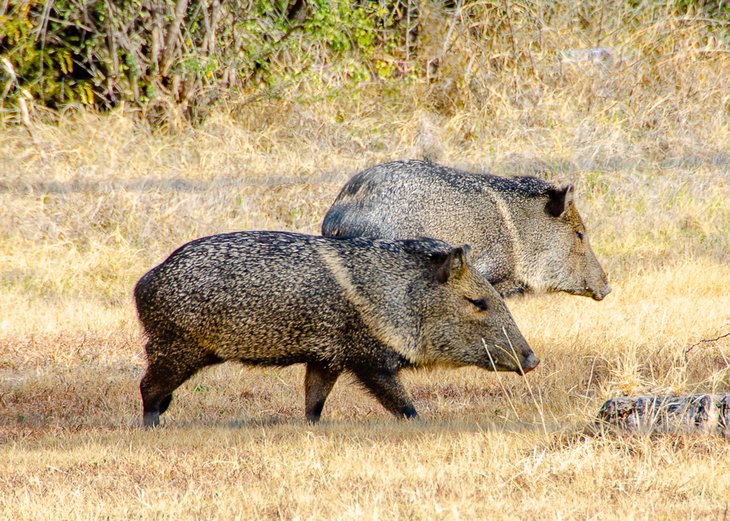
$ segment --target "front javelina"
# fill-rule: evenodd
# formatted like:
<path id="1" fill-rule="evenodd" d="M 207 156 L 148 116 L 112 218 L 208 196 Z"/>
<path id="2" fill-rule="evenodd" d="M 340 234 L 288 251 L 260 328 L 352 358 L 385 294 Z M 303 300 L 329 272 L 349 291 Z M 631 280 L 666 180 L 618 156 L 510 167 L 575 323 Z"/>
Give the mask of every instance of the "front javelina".
<path id="1" fill-rule="evenodd" d="M 181 247 L 140 279 L 134 292 L 139 317 L 148 339 L 146 346 L 148 368 L 140 383 L 146 426 L 155 426 L 171 402 L 172 392 L 202 367 L 230 360 L 253 365 L 282 366 L 305 362 L 305 409 L 308 420 L 317 421 L 330 391 L 341 372 L 351 372 L 394 416 L 413 417 L 417 412 L 397 376 L 400 369 L 441 364 L 452 366 L 475 365 L 490 370 L 528 372 L 539 362 L 517 327 L 499 294 L 467 261 L 468 246 L 454 248 L 443 242 L 431 239 L 389 241 L 360 238 L 328 238 L 281 232 L 241 232 L 202 237 Z"/>

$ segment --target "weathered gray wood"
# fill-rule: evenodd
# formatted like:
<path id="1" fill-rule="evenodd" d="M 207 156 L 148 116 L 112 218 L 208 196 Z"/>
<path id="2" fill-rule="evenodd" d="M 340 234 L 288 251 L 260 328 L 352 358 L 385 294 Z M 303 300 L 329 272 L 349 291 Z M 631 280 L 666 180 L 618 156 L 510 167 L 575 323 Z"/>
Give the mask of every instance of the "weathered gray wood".
<path id="1" fill-rule="evenodd" d="M 623 430 L 642 433 L 658 432 L 718 434 L 724 437 L 730 437 L 730 394 L 704 394 L 702 395 L 668 396 L 617 397 L 607 400 L 598 411 L 598 426 L 609 426 Z"/>

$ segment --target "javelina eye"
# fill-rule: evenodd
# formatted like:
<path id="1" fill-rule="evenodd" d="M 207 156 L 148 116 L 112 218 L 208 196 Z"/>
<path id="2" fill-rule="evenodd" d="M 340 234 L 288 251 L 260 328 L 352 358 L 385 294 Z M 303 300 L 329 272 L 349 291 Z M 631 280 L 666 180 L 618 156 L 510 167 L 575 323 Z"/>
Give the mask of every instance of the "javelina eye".
<path id="1" fill-rule="evenodd" d="M 577 231 L 576 230 L 576 235 L 578 239 L 582 241 L 584 239 L 584 235 L 583 232 Z"/>
<path id="2" fill-rule="evenodd" d="M 480 298 L 475 299 L 467 298 L 468 301 L 472 304 L 480 311 L 487 311 L 488 309 L 488 305 L 486 299 Z"/>

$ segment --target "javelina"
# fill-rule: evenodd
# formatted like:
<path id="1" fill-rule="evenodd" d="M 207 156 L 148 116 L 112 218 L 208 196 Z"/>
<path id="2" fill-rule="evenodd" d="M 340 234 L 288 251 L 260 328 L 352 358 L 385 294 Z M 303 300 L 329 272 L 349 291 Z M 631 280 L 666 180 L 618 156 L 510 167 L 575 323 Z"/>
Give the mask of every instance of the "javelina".
<path id="1" fill-rule="evenodd" d="M 444 240 L 452 244 L 469 243 L 474 248 L 475 266 L 503 296 L 524 292 L 562 291 L 601 300 L 611 291 L 607 278 L 589 244 L 584 224 L 574 204 L 574 188 L 570 185 L 560 187 L 530 176 L 509 178 L 471 173 L 425 161 L 396 161 L 375 166 L 356 174 L 345 184 L 323 221 L 322 234 L 326 236 L 365 236 L 392 239 L 401 239 L 428 236 Z"/>
<path id="2" fill-rule="evenodd" d="M 474 365 L 493 370 L 527 372 L 539 363 L 497 292 L 467 261 L 468 246 L 453 248 L 444 242 L 432 239 L 389 241 L 360 238 L 328 238 L 281 232 L 241 232 L 202 237 L 181 247 L 140 279 L 134 291 L 138 314 L 148 340 L 146 346 L 148 368 L 140 383 L 146 426 L 155 426 L 171 402 L 172 392 L 202 367 L 230 360 L 253 365 L 282 366 L 306 362 L 305 409 L 308 420 L 317 421 L 330 391 L 341 372 L 350 371 L 392 414 L 409 418 L 417 414 L 398 378 L 399 369 L 443 364 L 453 366 Z"/>

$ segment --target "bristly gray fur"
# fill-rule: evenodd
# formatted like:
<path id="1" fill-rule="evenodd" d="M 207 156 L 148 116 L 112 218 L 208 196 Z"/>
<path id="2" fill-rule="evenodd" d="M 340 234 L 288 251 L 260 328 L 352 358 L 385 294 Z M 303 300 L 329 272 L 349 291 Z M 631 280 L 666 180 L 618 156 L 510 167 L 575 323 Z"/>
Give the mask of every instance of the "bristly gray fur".
<path id="1" fill-rule="evenodd" d="M 160 416 L 168 407 L 174 390 L 203 366 L 233 360 L 252 365 L 286 365 L 306 362 L 305 401 L 307 418 L 316 422 L 332 385 L 342 372 L 350 372 L 395 415 L 415 416 L 413 405 L 396 377 L 401 368 L 443 364 L 455 366 L 475 365 L 489 369 L 527 371 L 538 363 L 499 295 L 467 262 L 468 247 L 454 248 L 442 241 L 430 239 L 388 241 L 366 238 L 328 238 L 281 232 L 239 232 L 200 238 L 177 249 L 169 258 L 143 276 L 136 285 L 134 295 L 140 320 L 147 336 L 148 369 L 141 382 L 145 425 L 158 425 Z"/>
<path id="2" fill-rule="evenodd" d="M 323 221 L 322 234 L 326 236 L 364 236 L 394 239 L 424 236 L 434 237 L 455 244 L 467 243 L 473 247 L 476 268 L 505 296 L 523 292 L 563 291 L 600 300 L 610 292 L 607 278 L 590 247 L 583 222 L 575 207 L 572 185 L 559 186 L 531 176 L 508 178 L 485 174 L 476 174 L 425 161 L 396 161 L 375 166 L 356 174 L 345 184 Z"/>

